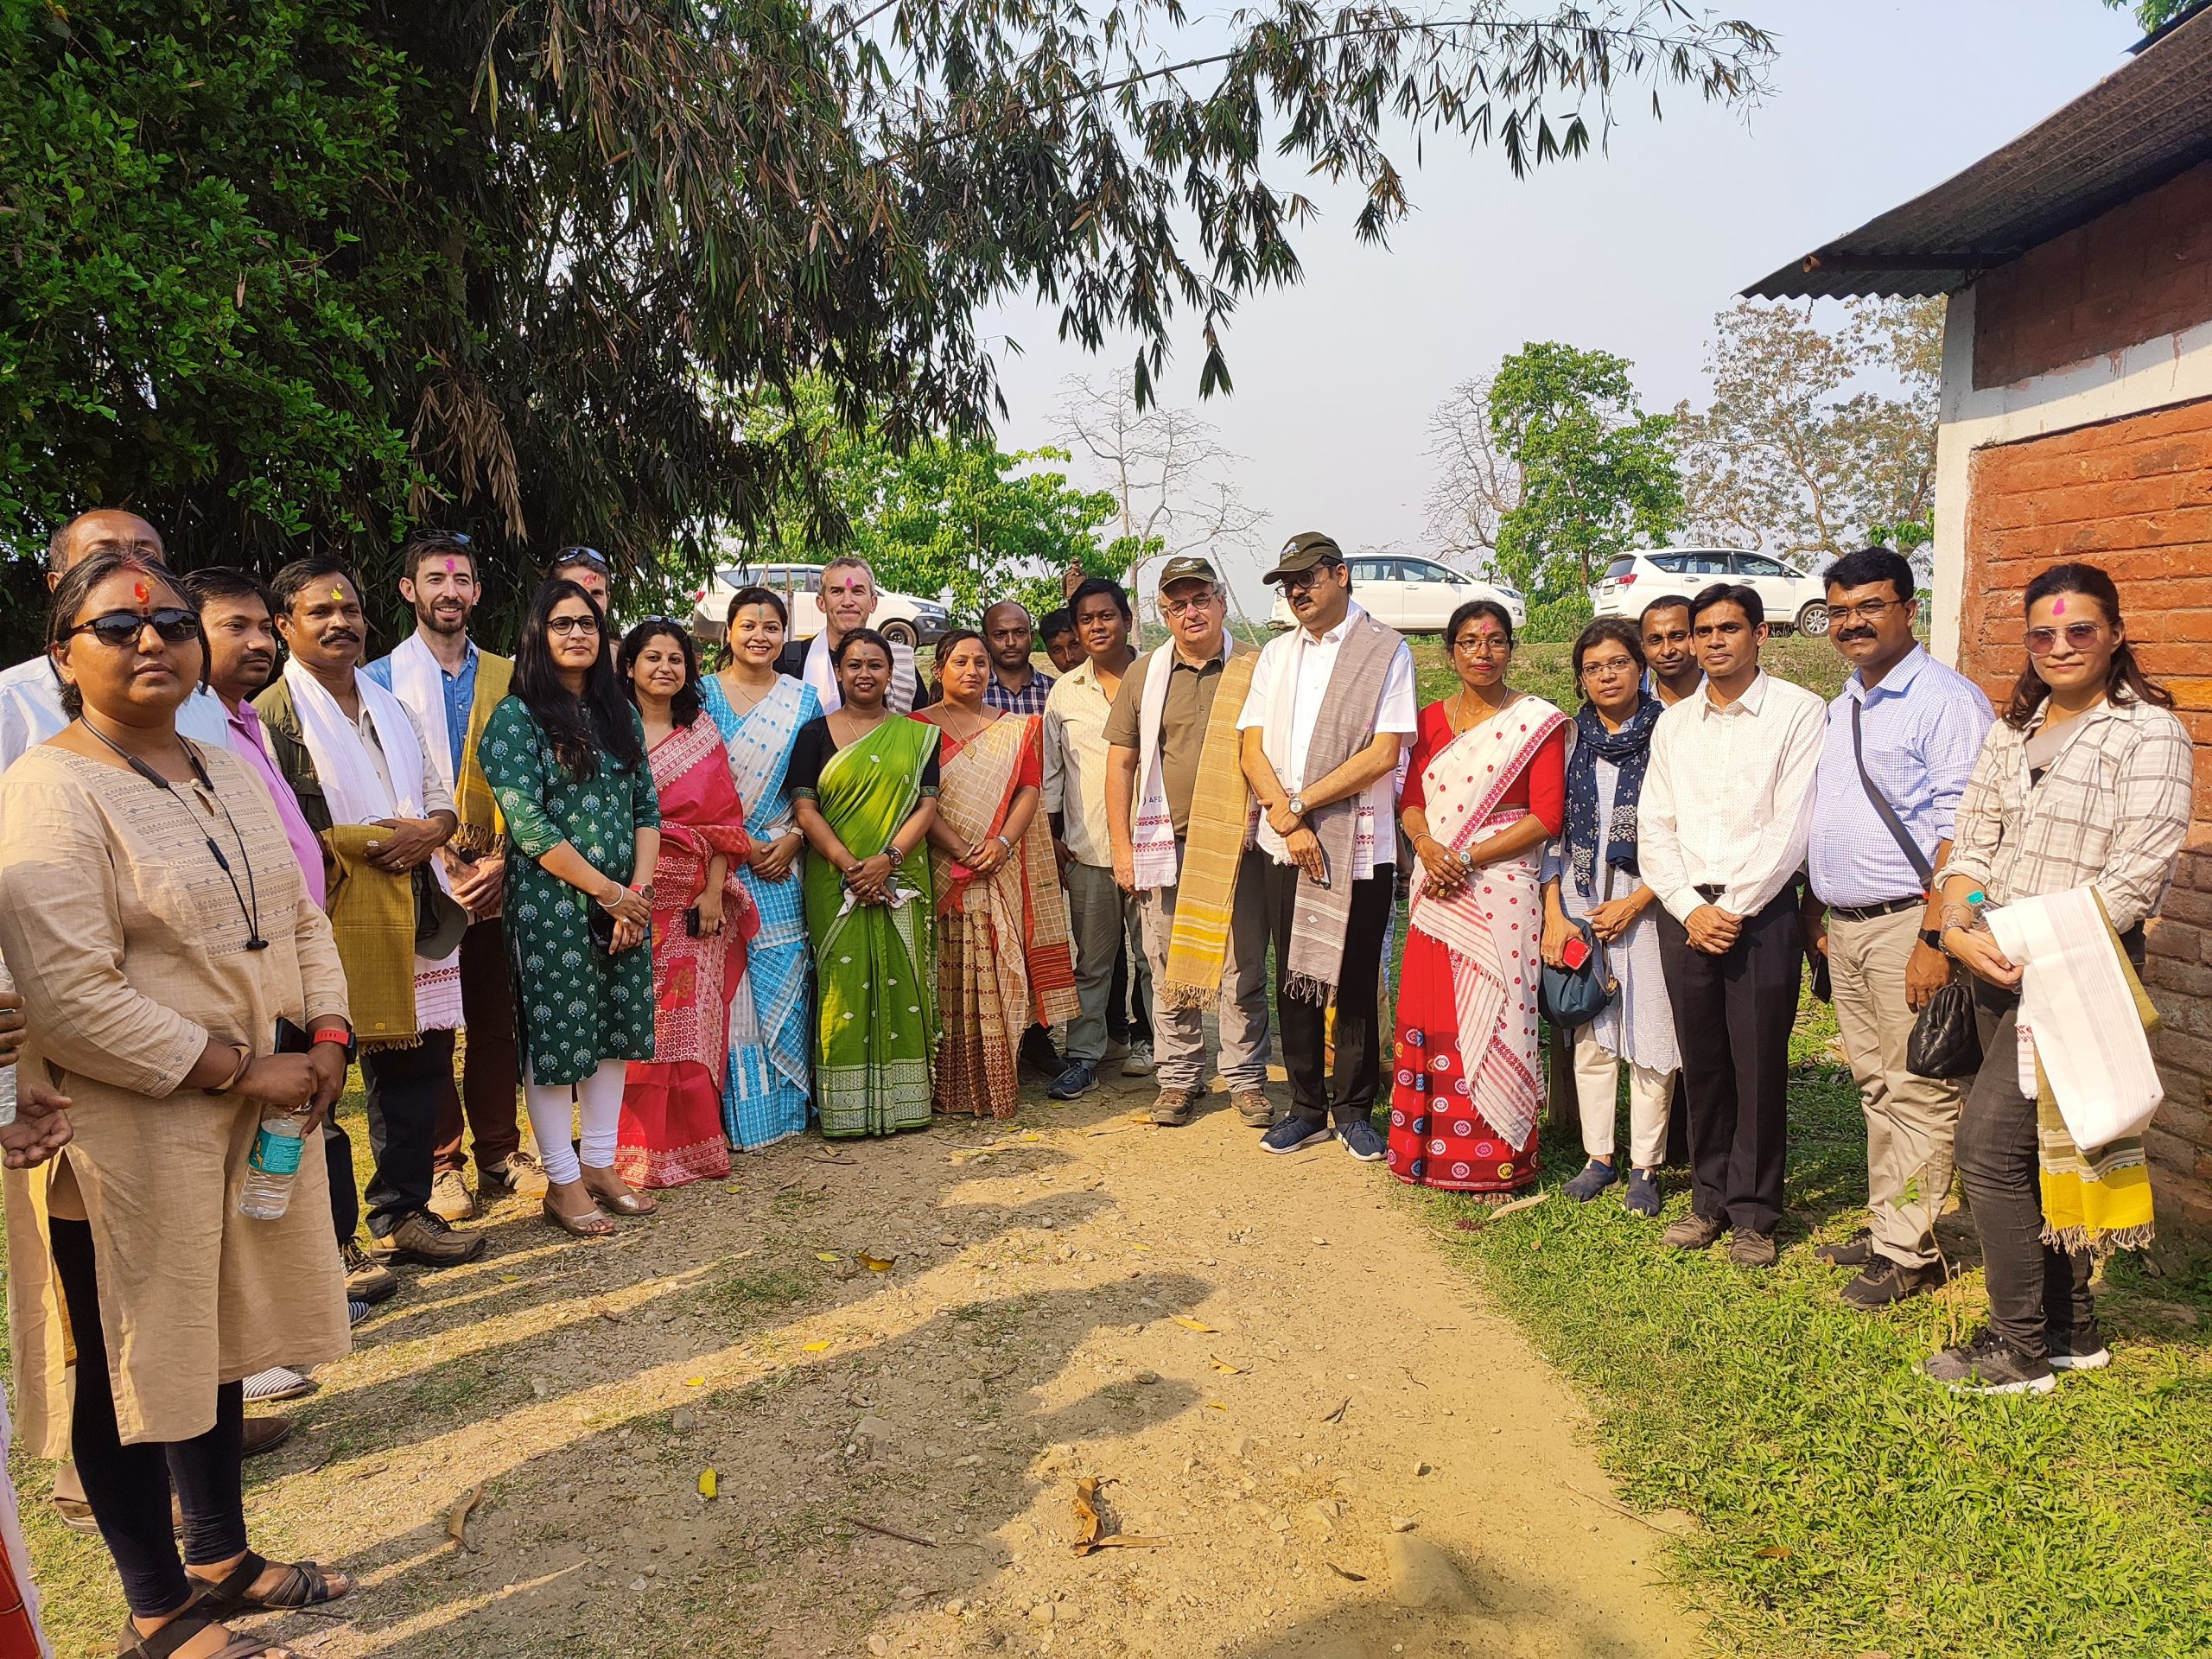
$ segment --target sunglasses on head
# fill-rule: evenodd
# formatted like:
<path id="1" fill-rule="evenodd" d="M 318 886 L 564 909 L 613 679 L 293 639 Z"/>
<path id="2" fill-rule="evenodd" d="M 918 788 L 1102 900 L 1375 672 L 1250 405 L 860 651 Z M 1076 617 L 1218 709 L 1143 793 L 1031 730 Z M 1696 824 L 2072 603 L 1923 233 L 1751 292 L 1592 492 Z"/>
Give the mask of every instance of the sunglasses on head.
<path id="1" fill-rule="evenodd" d="M 184 607 L 162 607 L 143 613 L 127 611 L 111 612 L 70 627 L 60 636 L 64 640 L 88 632 L 102 645 L 120 650 L 135 645 L 149 625 L 164 642 L 174 645 L 200 639 L 202 631 L 197 613 Z"/>
<path id="2" fill-rule="evenodd" d="M 609 561 L 604 554 L 588 546 L 576 545 L 563 549 L 556 556 L 551 568 L 555 571 L 574 564 L 587 564 L 604 573 L 610 569 Z"/>

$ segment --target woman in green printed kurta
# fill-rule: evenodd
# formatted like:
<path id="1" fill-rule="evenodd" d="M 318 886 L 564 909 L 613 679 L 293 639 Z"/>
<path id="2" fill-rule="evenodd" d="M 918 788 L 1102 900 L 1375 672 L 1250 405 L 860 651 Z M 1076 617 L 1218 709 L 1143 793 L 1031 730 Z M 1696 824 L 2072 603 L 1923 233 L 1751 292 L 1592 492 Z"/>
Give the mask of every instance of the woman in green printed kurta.
<path id="1" fill-rule="evenodd" d="M 848 632 L 833 652 L 843 706 L 800 728 L 788 773 L 797 819 L 811 850 L 804 879 L 805 907 L 819 987 L 816 1050 L 816 1099 L 824 1135 L 848 1136 L 926 1126 L 931 1119 L 931 1061 L 937 1037 L 931 941 L 931 880 L 927 857 L 913 857 L 936 815 L 938 728 L 891 714 L 883 702 L 893 670 L 889 645 L 872 629 Z"/>
<path id="2" fill-rule="evenodd" d="M 655 1013 L 648 931 L 660 817 L 639 717 L 615 680 L 601 613 L 581 586 L 556 579 L 540 590 L 519 641 L 512 694 L 489 717 L 478 753 L 518 855 L 509 863 L 504 915 L 516 973 L 516 1007 L 530 1115 L 549 1180 L 546 1219 L 580 1236 L 601 1236 L 614 1230 L 602 1208 L 629 1216 L 649 1213 L 656 1205 L 630 1188 L 613 1169 L 627 1060 L 652 1058 Z M 582 1124 L 581 1156 L 571 1146 L 572 1117 Z"/>

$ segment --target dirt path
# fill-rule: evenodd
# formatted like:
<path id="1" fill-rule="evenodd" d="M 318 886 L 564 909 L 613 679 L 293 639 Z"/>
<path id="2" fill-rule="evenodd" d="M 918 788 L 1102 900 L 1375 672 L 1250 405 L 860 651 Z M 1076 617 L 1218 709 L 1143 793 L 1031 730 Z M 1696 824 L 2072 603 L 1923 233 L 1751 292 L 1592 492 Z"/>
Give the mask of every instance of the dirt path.
<path id="1" fill-rule="evenodd" d="M 1660 1535 L 1614 1510 L 1566 1389 L 1445 1263 L 1376 1170 L 1328 1150 L 1269 1160 L 1225 1109 L 1176 1133 L 1133 1124 L 1151 1089 L 1133 1084 L 1053 1113 L 835 1149 L 810 1138 L 742 1160 L 731 1187 L 687 1188 L 613 1246 L 569 1245 L 518 1211 L 493 1217 L 494 1249 L 480 1265 L 413 1282 L 297 1412 L 304 1432 L 263 1468 L 248 1504 L 258 1541 L 312 1550 L 365 1578 L 344 1624 L 296 1618 L 278 1628 L 309 1653 L 463 1656 L 1004 1654 L 1310 1656 L 1687 1655 L 1697 1628 L 1661 1583 Z M 1402 1607 L 1386 1551 L 1441 1549 L 1464 1567 L 1475 1598 L 1461 1609 Z M 1164 1544 L 1073 1556 L 1071 1497 L 1079 1475 L 1104 1476 L 1108 1524 Z M 450 1506 L 482 1482 L 463 1548 L 448 1541 Z M 934 1548 L 863 1529 L 862 1520 L 931 1541 Z"/>

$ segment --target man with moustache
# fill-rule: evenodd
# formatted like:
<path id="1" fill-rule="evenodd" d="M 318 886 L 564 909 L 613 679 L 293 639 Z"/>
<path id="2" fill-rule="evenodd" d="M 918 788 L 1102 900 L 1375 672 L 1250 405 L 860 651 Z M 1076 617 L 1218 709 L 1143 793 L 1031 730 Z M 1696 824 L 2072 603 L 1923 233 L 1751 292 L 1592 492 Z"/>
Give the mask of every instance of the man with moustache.
<path id="1" fill-rule="evenodd" d="M 1227 632 L 1225 590 L 1211 563 L 1186 554 L 1169 560 L 1160 572 L 1155 597 L 1172 639 L 1130 665 L 1107 721 L 1108 766 L 1105 803 L 1116 882 L 1137 898 L 1153 988 L 1152 1024 L 1159 1090 L 1149 1121 L 1164 1128 L 1186 1125 L 1203 1089 L 1205 1014 L 1219 1009 L 1219 1071 L 1246 1126 L 1268 1128 L 1272 1112 L 1264 1090 L 1270 1054 L 1266 986 L 1268 924 L 1266 862 L 1251 843 L 1256 817 L 1243 777 L 1236 721 L 1250 684 L 1256 654 Z"/>
<path id="2" fill-rule="evenodd" d="M 830 560 L 822 569 L 819 601 L 824 628 L 810 640 L 790 640 L 778 661 L 778 671 L 814 686 L 825 715 L 842 708 L 842 694 L 830 653 L 848 632 L 868 625 L 878 604 L 878 592 L 871 565 L 864 559 L 847 555 Z M 891 713 L 905 715 L 932 701 L 921 683 L 912 648 L 892 640 L 893 671 L 885 702 Z"/>
<path id="3" fill-rule="evenodd" d="M 1696 690 L 1704 677 L 1698 661 L 1691 626 L 1692 601 L 1685 595 L 1669 594 L 1653 600 L 1640 613 L 1638 626 L 1652 688 L 1662 706 L 1670 707 Z"/>
<path id="4" fill-rule="evenodd" d="M 32 747 L 60 733 L 69 721 L 60 705 L 60 686 L 49 654 L 42 652 L 0 672 L 0 772 Z M 166 558 L 162 537 L 153 525 L 135 513 L 118 509 L 95 509 L 76 516 L 51 534 L 48 546 L 46 582 L 50 593 L 73 565 L 97 552 L 128 552 L 161 563 Z M 216 748 L 228 745 L 229 724 L 218 698 L 204 687 L 195 690 L 177 712 L 177 728 L 181 735 Z"/>
<path id="5" fill-rule="evenodd" d="M 1929 657 L 1913 634 L 1917 607 L 1911 564 L 1894 550 L 1872 546 L 1840 558 L 1825 574 L 1831 641 L 1854 670 L 1829 709 L 1816 778 L 1808 857 L 1813 894 L 1827 912 L 1811 912 L 1813 948 L 1827 957 L 1843 1046 L 1860 1091 L 1867 1126 L 1870 1225 L 1847 1241 L 1816 1251 L 1824 1261 L 1863 1269 L 1840 1293 L 1850 1305 L 1871 1311 L 1936 1288 L 1948 1276 L 1933 1228 L 1950 1185 L 1961 1093 L 1959 1084 L 1914 1075 L 1905 1056 L 1916 1014 L 1951 977 L 1952 961 L 1939 946 L 1942 907 L 1938 887 L 1960 803 L 1995 715 L 1974 683 Z"/>
<path id="6" fill-rule="evenodd" d="M 480 595 L 476 563 L 467 537 L 435 530 L 418 531 L 403 548 L 400 593 L 416 615 L 416 632 L 390 655 L 368 664 L 363 672 L 405 705 L 425 736 L 429 757 L 454 799 L 460 827 L 437 855 L 454 898 L 471 918 L 458 958 L 464 1027 L 468 1033 L 461 1090 L 442 1099 L 434 1160 L 433 1212 L 449 1224 L 474 1217 L 477 1201 L 467 1181 L 462 1118 L 474 1139 L 479 1193 L 487 1198 L 543 1197 L 546 1180 L 535 1156 L 522 1147 L 517 1107 L 519 1064 L 507 949 L 502 916 L 506 842 L 504 825 L 476 753 L 486 721 L 512 683 L 512 660 L 480 651 L 469 634 L 469 621 Z"/>
<path id="7" fill-rule="evenodd" d="M 1817 695 L 1763 672 L 1758 652 L 1767 633 L 1760 597 L 1748 586 L 1722 583 L 1706 588 L 1692 603 L 1692 629 L 1705 679 L 1703 690 L 1668 708 L 1656 725 L 1637 816 L 1641 872 L 1665 908 L 1659 923 L 1662 965 L 1675 1020 L 1688 1105 L 1694 1211 L 1667 1229 L 1662 1242 L 1677 1249 L 1705 1249 L 1732 1230 L 1730 1259 L 1746 1268 L 1774 1266 L 1784 1174 L 1788 1049 L 1802 979 L 1802 944 L 1795 883 L 1804 858 L 1825 706 Z"/>
<path id="8" fill-rule="evenodd" d="M 992 665 L 992 677 L 985 690 L 985 704 L 1015 715 L 1042 715 L 1055 678 L 1038 672 L 1033 666 L 1034 628 L 1027 609 L 1017 601 L 1001 601 L 984 608 L 980 624 Z"/>
<path id="9" fill-rule="evenodd" d="M 449 1267 L 481 1254 L 485 1236 L 456 1235 L 429 1209 L 437 1127 L 453 1095 L 454 1032 L 463 1017 L 457 952 L 467 916 L 447 893 L 435 856 L 458 829 L 458 814 L 415 716 L 390 692 L 357 670 L 366 626 L 357 581 L 340 561 L 319 556 L 287 564 L 273 582 L 279 632 L 291 656 L 281 677 L 255 700 L 270 750 L 337 868 L 329 908 L 353 1007 L 375 1167 L 366 1192 L 370 1233 L 384 1262 Z M 350 1204 L 336 1217 L 340 1245 L 354 1266 L 354 1218 Z M 350 1169 L 350 1149 L 327 1147 L 334 1160 Z M 328 1118 L 324 1133 L 344 1140 L 345 1131 Z"/>

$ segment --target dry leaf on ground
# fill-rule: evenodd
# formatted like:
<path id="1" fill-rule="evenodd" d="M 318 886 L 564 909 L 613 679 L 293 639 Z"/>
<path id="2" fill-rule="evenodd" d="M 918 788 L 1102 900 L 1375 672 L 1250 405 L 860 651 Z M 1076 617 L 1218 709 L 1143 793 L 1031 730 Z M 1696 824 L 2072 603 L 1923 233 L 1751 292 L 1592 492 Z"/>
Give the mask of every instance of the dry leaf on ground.
<path id="1" fill-rule="evenodd" d="M 1173 1316 L 1171 1323 L 1198 1333 L 1219 1334 L 1218 1328 L 1190 1316 Z"/>
<path id="2" fill-rule="evenodd" d="M 473 1550 L 475 1547 L 468 1543 L 466 1532 L 467 1522 L 483 1497 L 485 1488 L 482 1482 L 453 1503 L 447 1516 L 446 1529 L 449 1541 Z"/>

